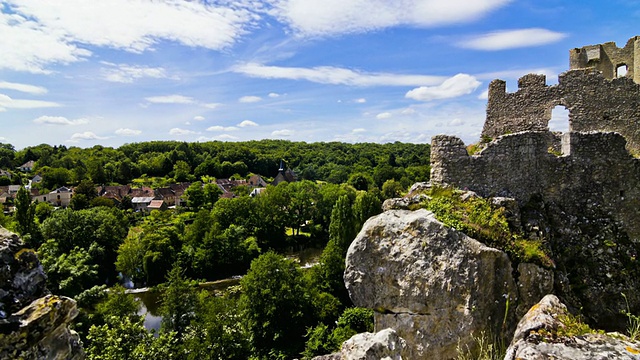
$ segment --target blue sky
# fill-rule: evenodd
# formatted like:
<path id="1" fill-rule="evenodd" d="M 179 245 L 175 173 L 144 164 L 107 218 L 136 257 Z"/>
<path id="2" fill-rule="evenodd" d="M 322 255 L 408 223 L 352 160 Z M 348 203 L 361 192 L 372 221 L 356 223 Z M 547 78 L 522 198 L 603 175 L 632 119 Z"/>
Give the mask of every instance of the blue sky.
<path id="1" fill-rule="evenodd" d="M 494 78 L 506 79 L 509 92 L 515 90 L 518 77 L 531 72 L 546 74 L 549 85 L 557 82 L 557 75 L 568 68 L 568 49 L 615 40 L 622 47 L 630 37 L 640 34 L 640 0 L 585 1 L 527 0 L 242 0 L 238 1 L 122 0 L 0 0 L 0 141 L 12 143 L 17 148 L 43 143 L 87 147 L 98 144 L 112 146 L 148 140 L 237 141 L 269 138 L 302 141 L 390 142 L 395 141 L 423 143 L 440 133 L 459 135 L 467 142 L 477 141 L 484 120 L 487 84 Z"/>

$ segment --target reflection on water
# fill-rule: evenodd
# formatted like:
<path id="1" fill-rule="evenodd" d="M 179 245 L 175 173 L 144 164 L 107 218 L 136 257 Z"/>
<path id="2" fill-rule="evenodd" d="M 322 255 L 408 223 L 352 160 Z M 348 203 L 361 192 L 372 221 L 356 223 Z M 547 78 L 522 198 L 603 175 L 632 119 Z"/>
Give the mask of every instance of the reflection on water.
<path id="1" fill-rule="evenodd" d="M 141 302 L 141 308 L 138 314 L 145 316 L 144 326 L 148 330 L 154 329 L 159 330 L 162 318 L 159 313 L 161 292 L 146 289 L 132 289 L 126 291 Z M 309 248 L 297 252 L 293 252 L 286 255 L 287 258 L 298 261 L 302 268 L 309 268 L 317 264 L 323 249 L 313 248 Z M 238 285 L 242 276 L 233 276 L 233 277 L 221 280 L 207 282 L 199 284 L 200 288 L 211 292 L 222 291 L 231 286 Z"/>

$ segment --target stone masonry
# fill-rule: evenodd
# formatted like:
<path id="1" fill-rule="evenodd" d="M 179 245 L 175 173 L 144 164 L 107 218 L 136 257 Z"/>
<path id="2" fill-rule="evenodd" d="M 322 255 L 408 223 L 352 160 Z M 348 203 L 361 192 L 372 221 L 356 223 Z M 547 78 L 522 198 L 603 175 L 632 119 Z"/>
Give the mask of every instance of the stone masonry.
<path id="1" fill-rule="evenodd" d="M 547 131 L 553 107 L 561 105 L 569 111 L 569 131 L 615 131 L 623 135 L 627 140 L 629 150 L 640 154 L 640 69 L 640 37 L 633 37 L 624 49 L 619 49 L 610 43 L 571 50 L 570 54 L 572 70 L 561 74 L 557 85 L 547 87 L 545 75 L 528 74 L 519 79 L 517 92 L 506 93 L 506 83 L 501 80 L 495 80 L 490 83 L 486 119 L 482 133 L 483 139 L 524 131 Z M 608 63 L 620 65 L 624 64 L 632 66 L 624 77 L 613 77 L 611 70 L 603 70 Z M 598 62 L 595 55 L 585 55 L 594 52 L 599 49 Z"/>
<path id="2" fill-rule="evenodd" d="M 463 141 L 453 136 L 439 135 L 432 138 L 431 157 L 431 183 L 473 191 L 484 197 L 507 197 L 515 199 L 519 206 L 521 230 L 526 238 L 541 240 L 550 251 L 556 262 L 554 292 L 572 309 L 583 309 L 590 323 L 603 329 L 623 329 L 627 319 L 619 314 L 628 307 L 621 294 L 627 295 L 632 313 L 640 311 L 640 205 L 640 86 L 638 79 L 640 60 L 640 37 L 633 37 L 622 50 L 609 43 L 576 49 L 570 52 L 572 69 L 560 75 L 558 85 L 548 86 L 543 75 L 528 74 L 520 79 L 518 92 L 506 93 L 505 81 L 495 80 L 490 84 L 486 119 L 479 153 L 470 155 Z M 549 132 L 548 126 L 552 108 L 563 104 L 569 111 L 569 132 L 562 134 Z M 622 65 L 630 67 L 625 76 L 613 77 L 612 69 Z"/>

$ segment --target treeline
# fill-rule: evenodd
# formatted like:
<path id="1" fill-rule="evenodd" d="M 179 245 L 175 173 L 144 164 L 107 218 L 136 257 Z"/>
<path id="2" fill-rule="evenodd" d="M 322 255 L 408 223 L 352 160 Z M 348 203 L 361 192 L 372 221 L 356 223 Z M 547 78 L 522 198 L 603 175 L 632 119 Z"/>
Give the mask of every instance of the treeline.
<path id="1" fill-rule="evenodd" d="M 117 148 L 106 147 L 97 145 L 91 148 L 42 145 L 28 147 L 17 152 L 10 144 L 0 144 L 0 168 L 13 169 L 29 161 L 35 161 L 34 171 L 43 176 L 42 188 L 50 190 L 63 185 L 74 185 L 87 178 L 97 184 L 127 184 L 140 177 L 166 177 L 179 182 L 192 180 L 207 176 L 226 178 L 236 175 L 243 177 L 250 173 L 259 174 L 266 177 L 276 177 L 282 159 L 286 166 L 294 170 L 300 179 L 325 181 L 337 184 L 346 182 L 355 174 L 368 174 L 371 182 L 380 188 L 386 180 L 395 179 L 405 187 L 417 180 L 428 178 L 430 145 L 398 143 L 379 144 L 369 143 L 351 144 L 335 142 L 318 143 L 293 142 L 281 140 L 261 140 L 244 142 L 214 142 L 192 143 L 172 141 L 157 141 L 126 144 Z"/>

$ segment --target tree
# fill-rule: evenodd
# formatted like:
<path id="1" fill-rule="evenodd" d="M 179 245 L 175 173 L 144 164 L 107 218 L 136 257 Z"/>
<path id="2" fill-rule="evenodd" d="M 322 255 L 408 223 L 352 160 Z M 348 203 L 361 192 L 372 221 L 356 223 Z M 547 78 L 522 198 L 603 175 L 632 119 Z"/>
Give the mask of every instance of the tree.
<path id="1" fill-rule="evenodd" d="M 17 223 L 17 231 L 30 246 L 37 246 L 40 239 L 37 227 L 35 220 L 36 204 L 31 202 L 31 198 L 29 192 L 23 187 L 21 187 L 16 194 L 15 205 L 16 209 L 15 216 Z"/>
<path id="2" fill-rule="evenodd" d="M 272 252 L 260 256 L 251 263 L 251 268 L 241 281 L 243 292 L 240 299 L 243 316 L 250 334 L 251 342 L 255 353 L 262 358 L 274 353 L 280 354 L 289 358 L 303 350 L 299 340 L 306 334 L 307 315 L 310 311 L 310 302 L 303 285 L 302 276 L 299 268 L 294 262 Z"/>
<path id="3" fill-rule="evenodd" d="M 202 184 L 201 182 L 194 182 L 189 186 L 185 192 L 187 197 L 187 206 L 194 210 L 199 209 L 205 202 L 205 195 Z"/>
<path id="4" fill-rule="evenodd" d="M 183 270 L 179 264 L 175 264 L 167 276 L 167 286 L 162 295 L 160 311 L 162 318 L 161 326 L 162 330 L 166 332 L 171 331 L 176 332 L 178 336 L 182 336 L 191 322 L 195 317 L 196 299 L 196 294 L 193 288 L 193 284 L 184 277 Z"/>
<path id="5" fill-rule="evenodd" d="M 175 181 L 179 182 L 183 182 L 187 181 L 192 177 L 191 172 L 191 168 L 187 162 L 182 160 L 178 160 L 174 165 L 173 169 Z"/>
<path id="6" fill-rule="evenodd" d="M 394 198 L 400 197 L 404 188 L 401 183 L 395 180 L 391 179 L 386 181 L 385 181 L 383 185 L 382 186 L 382 194 L 385 199 Z"/>
<path id="7" fill-rule="evenodd" d="M 348 184 L 352 186 L 357 190 L 361 190 L 365 191 L 369 189 L 373 184 L 373 180 L 370 175 L 363 173 L 355 173 L 350 176 L 348 180 Z"/>

